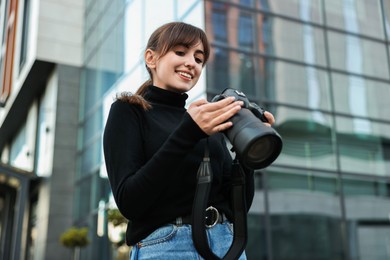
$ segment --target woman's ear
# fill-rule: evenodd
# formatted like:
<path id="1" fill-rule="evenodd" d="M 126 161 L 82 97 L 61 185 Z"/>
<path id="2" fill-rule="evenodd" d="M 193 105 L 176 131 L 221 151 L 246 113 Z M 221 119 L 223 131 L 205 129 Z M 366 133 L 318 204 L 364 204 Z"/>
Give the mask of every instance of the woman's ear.
<path id="1" fill-rule="evenodd" d="M 148 68 L 152 69 L 156 67 L 156 62 L 157 56 L 155 52 L 156 51 L 150 50 L 152 49 L 147 49 L 145 52 L 144 56 L 146 65 Z"/>

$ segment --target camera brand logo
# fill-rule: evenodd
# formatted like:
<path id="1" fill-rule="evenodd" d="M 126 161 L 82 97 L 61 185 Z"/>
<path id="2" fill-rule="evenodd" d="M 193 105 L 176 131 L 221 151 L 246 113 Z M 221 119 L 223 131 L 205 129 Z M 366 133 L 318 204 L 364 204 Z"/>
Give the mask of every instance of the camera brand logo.
<path id="1" fill-rule="evenodd" d="M 240 96 L 245 97 L 247 96 L 242 92 L 237 90 L 236 91 L 235 89 L 235 93 Z"/>

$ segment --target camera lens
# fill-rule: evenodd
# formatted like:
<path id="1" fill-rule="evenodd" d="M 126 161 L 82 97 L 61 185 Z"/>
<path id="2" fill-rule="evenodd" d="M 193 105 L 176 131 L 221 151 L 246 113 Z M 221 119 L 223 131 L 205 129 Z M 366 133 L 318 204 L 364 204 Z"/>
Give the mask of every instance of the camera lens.
<path id="1" fill-rule="evenodd" d="M 219 95 L 215 96 L 212 100 L 212 103 L 233 95 L 236 99 L 244 102 L 243 108 L 229 120 L 233 123 L 233 126 L 225 131 L 225 134 L 231 143 L 240 161 L 249 168 L 254 169 L 260 169 L 269 166 L 280 154 L 282 147 L 282 141 L 280 135 L 272 128 L 263 124 L 263 122 L 268 122 L 264 115 L 264 110 L 255 103 L 251 103 L 245 95 L 245 94 L 235 89 L 227 88 Z"/>
<path id="2" fill-rule="evenodd" d="M 264 160 L 264 158 L 267 158 L 268 156 L 268 152 L 272 146 L 271 143 L 270 139 L 266 138 L 261 138 L 254 143 L 251 146 L 248 150 L 247 156 L 248 160 L 255 162 L 260 162 Z"/>
<path id="3" fill-rule="evenodd" d="M 256 169 L 264 168 L 271 164 L 276 159 L 280 153 L 282 148 L 282 140 L 276 131 L 272 128 L 263 124 L 263 122 L 259 119 L 248 109 L 242 109 L 230 120 L 234 123 L 232 128 L 227 129 L 226 134 L 233 146 L 241 162 L 249 168 Z"/>
<path id="4" fill-rule="evenodd" d="M 269 160 L 273 160 L 274 155 L 271 153 L 273 153 L 275 149 L 279 144 L 279 140 L 278 140 L 273 136 L 268 135 L 260 138 L 253 142 L 251 145 L 248 149 L 246 156 L 246 160 L 252 164 L 262 164 L 267 161 Z"/>

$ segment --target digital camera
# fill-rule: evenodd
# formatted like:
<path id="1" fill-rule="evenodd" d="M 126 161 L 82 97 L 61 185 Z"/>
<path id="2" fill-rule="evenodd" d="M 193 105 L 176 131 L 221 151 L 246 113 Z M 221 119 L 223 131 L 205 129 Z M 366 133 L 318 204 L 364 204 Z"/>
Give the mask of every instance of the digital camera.
<path id="1" fill-rule="evenodd" d="M 249 101 L 249 100 L 243 92 L 231 88 L 227 88 L 220 94 L 215 96 L 212 100 L 212 102 L 216 102 L 230 96 L 234 96 L 236 101 L 243 101 L 244 104 L 242 109 L 229 120 L 233 122 L 233 126 L 225 131 L 224 133 L 231 143 L 238 158 L 242 164 L 251 169 L 259 169 L 267 167 L 273 162 L 274 162 L 281 152 L 283 144 L 280 136 L 275 129 L 263 123 L 268 121 L 264 115 L 265 111 L 255 103 Z"/>

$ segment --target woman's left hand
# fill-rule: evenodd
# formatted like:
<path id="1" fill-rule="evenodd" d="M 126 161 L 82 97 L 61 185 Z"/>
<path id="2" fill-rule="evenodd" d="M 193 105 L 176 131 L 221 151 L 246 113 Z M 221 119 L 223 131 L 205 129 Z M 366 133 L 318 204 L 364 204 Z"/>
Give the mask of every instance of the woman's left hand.
<path id="1" fill-rule="evenodd" d="M 267 119 L 268 121 L 268 123 L 263 123 L 266 124 L 267 126 L 271 126 L 275 123 L 275 119 L 273 115 L 273 114 L 267 111 L 266 112 L 265 110 L 264 115 Z"/>

